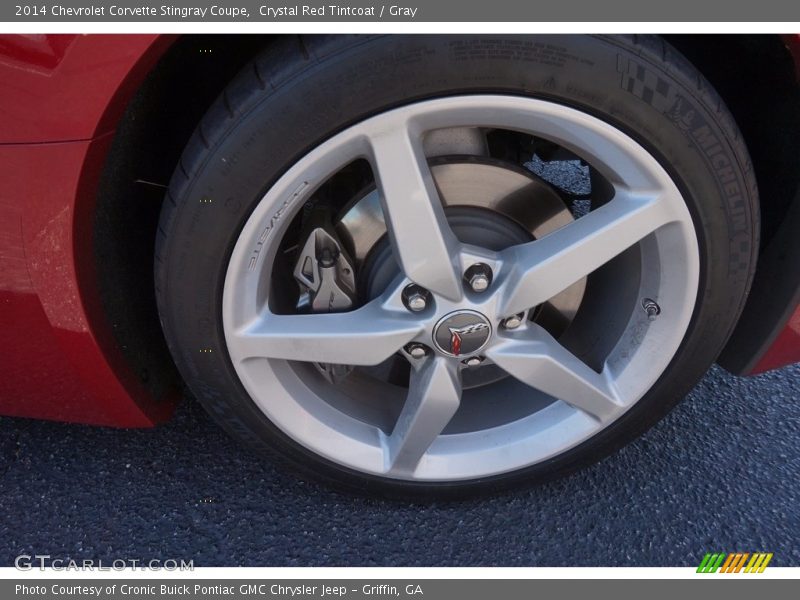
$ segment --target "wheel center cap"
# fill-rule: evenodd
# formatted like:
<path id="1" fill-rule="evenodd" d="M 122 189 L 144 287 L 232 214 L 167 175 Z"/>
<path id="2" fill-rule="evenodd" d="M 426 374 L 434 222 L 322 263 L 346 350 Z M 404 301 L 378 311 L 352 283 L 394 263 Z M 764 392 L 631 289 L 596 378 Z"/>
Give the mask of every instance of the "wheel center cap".
<path id="1" fill-rule="evenodd" d="M 480 350 L 489 340 L 492 330 L 489 320 L 483 314 L 470 310 L 460 310 L 449 313 L 437 322 L 433 331 L 433 341 L 436 348 L 444 354 L 453 357 L 468 356 Z"/>

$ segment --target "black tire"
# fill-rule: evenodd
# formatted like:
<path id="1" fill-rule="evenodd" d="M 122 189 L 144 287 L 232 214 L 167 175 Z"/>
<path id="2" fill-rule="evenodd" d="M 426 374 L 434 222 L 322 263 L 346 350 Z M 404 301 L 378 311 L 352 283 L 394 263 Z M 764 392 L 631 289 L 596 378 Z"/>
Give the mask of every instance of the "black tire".
<path id="1" fill-rule="evenodd" d="M 290 463 L 299 470 L 357 490 L 415 497 L 495 489 L 519 481 L 541 482 L 599 460 L 636 437 L 661 418 L 690 390 L 718 356 L 742 309 L 754 271 L 758 241 L 758 205 L 756 185 L 746 147 L 729 111 L 700 73 L 658 37 L 516 36 L 473 36 L 293 37 L 281 38 L 240 73 L 206 114 L 188 145 L 173 176 L 162 212 L 155 259 L 156 292 L 163 328 L 174 359 L 189 388 L 216 420 L 235 436 Z M 228 260 L 239 232 L 266 189 L 299 157 L 344 127 L 387 109 L 416 100 L 456 94 L 488 92 L 514 94 L 546 99 L 578 108 L 615 125 L 648 149 L 672 176 L 683 193 L 695 221 L 701 252 L 701 285 L 692 322 L 677 355 L 652 389 L 626 414 L 590 440 L 550 460 L 516 472 L 469 482 L 425 484 L 387 480 L 360 474 L 320 458 L 284 435 L 257 407 L 244 390 L 227 354 L 221 319 L 221 297 Z M 216 198 L 211 206 L 199 202 L 204 197 Z"/>

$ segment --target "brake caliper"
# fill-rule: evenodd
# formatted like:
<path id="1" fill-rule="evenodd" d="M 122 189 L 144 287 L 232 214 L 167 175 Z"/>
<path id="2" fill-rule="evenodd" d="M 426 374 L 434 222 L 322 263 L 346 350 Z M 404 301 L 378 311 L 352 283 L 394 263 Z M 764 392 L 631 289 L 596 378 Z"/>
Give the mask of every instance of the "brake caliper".
<path id="1" fill-rule="evenodd" d="M 311 312 L 338 312 L 351 308 L 355 301 L 355 280 L 353 268 L 343 252 L 337 240 L 321 226 L 312 230 L 300 254 L 294 270 L 294 276 L 301 285 L 304 291 L 299 303 L 300 306 L 309 305 Z"/>
<path id="2" fill-rule="evenodd" d="M 343 311 L 353 307 L 356 298 L 354 270 L 336 238 L 322 227 L 317 227 L 310 232 L 296 263 L 294 270 L 294 276 L 301 286 L 302 291 L 298 304 L 298 309 L 318 313 Z M 329 382 L 336 383 L 348 375 L 352 370 L 352 366 L 332 363 L 315 363 L 316 367 Z"/>

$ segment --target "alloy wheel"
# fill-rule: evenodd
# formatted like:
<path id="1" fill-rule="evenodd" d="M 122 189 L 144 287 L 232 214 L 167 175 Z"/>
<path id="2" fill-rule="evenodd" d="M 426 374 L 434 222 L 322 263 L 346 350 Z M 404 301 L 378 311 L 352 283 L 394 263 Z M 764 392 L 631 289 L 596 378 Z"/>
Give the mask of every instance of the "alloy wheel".
<path id="1" fill-rule="evenodd" d="M 229 357 L 243 385 L 260 410 L 287 435 L 312 452 L 355 471 L 399 480 L 452 481 L 475 479 L 512 471 L 555 457 L 602 431 L 634 405 L 662 374 L 678 350 L 693 313 L 699 278 L 698 244 L 690 213 L 678 188 L 659 162 L 636 141 L 609 123 L 564 105 L 520 96 L 466 95 L 423 101 L 385 112 L 346 128 L 303 156 L 271 186 L 243 226 L 231 254 L 223 291 L 222 318 Z M 541 138 L 586 163 L 602 181 L 607 193 L 583 212 L 570 210 L 548 183 L 496 157 L 480 156 L 487 131 Z M 302 223 L 329 182 L 357 163 L 366 164 L 373 181 L 311 235 Z"/>

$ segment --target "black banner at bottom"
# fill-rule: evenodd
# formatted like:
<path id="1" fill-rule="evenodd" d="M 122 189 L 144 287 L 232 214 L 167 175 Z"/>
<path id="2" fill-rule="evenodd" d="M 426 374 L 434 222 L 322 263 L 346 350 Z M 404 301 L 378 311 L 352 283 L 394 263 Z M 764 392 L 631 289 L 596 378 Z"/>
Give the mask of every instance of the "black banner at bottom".
<path id="1" fill-rule="evenodd" d="M 156 598 L 160 600 L 309 600 L 313 599 L 388 600 L 394 598 L 428 600 L 464 600 L 479 599 L 528 600 L 553 594 L 588 597 L 606 593 L 623 594 L 627 597 L 645 597 L 649 600 L 673 599 L 681 594 L 703 592 L 725 595 L 726 600 L 741 596 L 768 593 L 771 598 L 789 597 L 791 591 L 796 592 L 797 581 L 776 579 L 709 576 L 698 575 L 697 578 L 664 580 L 640 579 L 615 580 L 611 579 L 588 580 L 524 579 L 482 580 L 428 579 L 368 580 L 307 579 L 283 580 L 230 580 L 216 579 L 188 581 L 179 579 L 85 580 L 68 579 L 10 580 L 0 581 L 0 597 L 5 599 L 54 600 L 123 600 L 135 598 Z"/>

